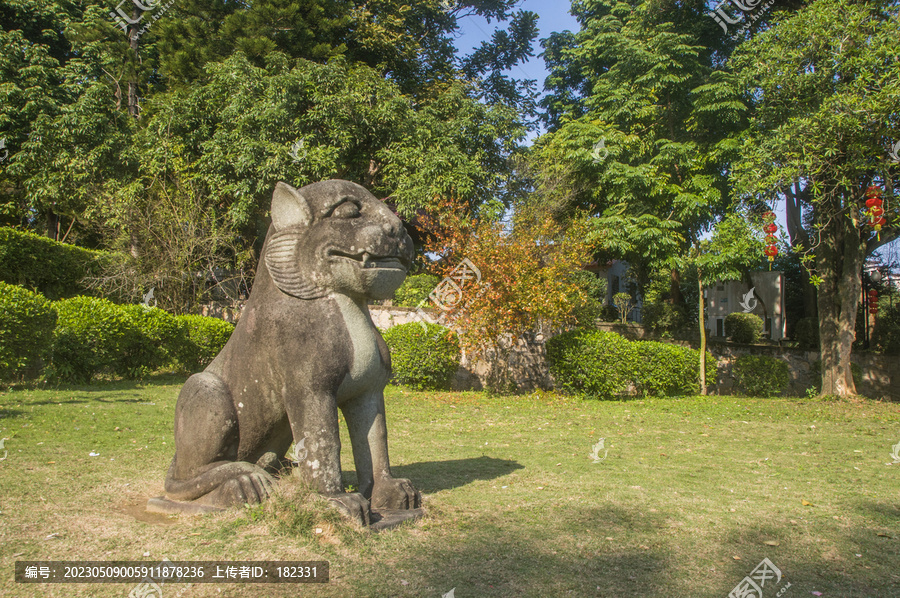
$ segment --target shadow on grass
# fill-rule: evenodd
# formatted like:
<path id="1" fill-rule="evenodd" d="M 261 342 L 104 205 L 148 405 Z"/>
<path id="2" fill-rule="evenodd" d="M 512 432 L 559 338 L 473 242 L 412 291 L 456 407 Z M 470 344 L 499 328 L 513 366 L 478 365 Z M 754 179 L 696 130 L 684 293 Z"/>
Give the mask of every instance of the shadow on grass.
<path id="1" fill-rule="evenodd" d="M 548 527 L 540 525 L 539 516 L 529 525 L 526 514 L 519 515 L 519 521 L 490 516 L 477 518 L 468 525 L 462 535 L 455 535 L 438 544 L 436 549 L 413 559 L 426 584 L 437 590 L 435 594 L 420 592 L 420 595 L 439 595 L 455 587 L 460 596 L 507 596 L 526 597 L 567 596 L 640 597 L 670 595 L 664 588 L 672 590 L 671 595 L 680 595 L 672 585 L 671 567 L 678 567 L 666 553 L 665 546 L 636 546 L 628 540 L 629 531 L 645 537 L 654 535 L 664 519 L 659 516 L 644 516 L 632 510 L 605 505 L 551 513 L 549 517 L 565 520 Z M 551 536 L 547 529 L 568 529 L 567 537 Z M 607 533 L 617 536 L 615 541 L 602 540 Z"/>
<path id="2" fill-rule="evenodd" d="M 514 461 L 482 456 L 477 458 L 424 462 L 393 466 L 390 468 L 394 477 L 409 478 L 420 492 L 427 494 L 463 486 L 478 480 L 488 480 L 497 478 L 524 467 Z M 344 471 L 344 484 L 357 484 L 356 474 L 354 470 Z"/>
<path id="3" fill-rule="evenodd" d="M 791 592 L 797 590 L 800 595 L 822 592 L 827 596 L 840 596 L 844 598 L 875 598 L 900 596 L 900 575 L 894 572 L 900 570 L 900 552 L 896 550 L 897 539 L 895 534 L 879 534 L 880 529 L 844 527 L 836 523 L 828 529 L 822 529 L 822 523 L 813 521 L 812 534 L 821 545 L 814 549 L 820 556 L 814 560 L 804 555 L 810 550 L 807 544 L 809 531 L 794 526 L 753 525 L 729 532 L 722 538 L 722 545 L 734 552 L 752 556 L 725 566 L 737 582 L 741 575 L 748 575 L 764 558 L 768 558 L 783 573 L 782 588 L 787 581 L 791 583 Z M 778 546 L 766 546 L 765 541 L 778 541 Z M 870 507 L 886 507 L 872 503 Z"/>

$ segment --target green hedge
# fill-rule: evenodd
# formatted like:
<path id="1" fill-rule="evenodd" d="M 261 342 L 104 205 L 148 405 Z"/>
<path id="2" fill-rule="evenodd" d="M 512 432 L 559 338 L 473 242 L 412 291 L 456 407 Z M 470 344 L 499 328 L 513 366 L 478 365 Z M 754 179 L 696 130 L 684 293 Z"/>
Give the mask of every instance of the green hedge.
<path id="1" fill-rule="evenodd" d="M 633 343 L 632 381 L 637 392 L 645 396 L 681 396 L 699 393 L 699 351 L 686 347 L 653 341 L 638 341 Z M 715 386 L 717 370 L 716 359 L 707 352 L 706 369 L 707 387 Z"/>
<path id="2" fill-rule="evenodd" d="M 234 325 L 221 319 L 196 315 L 183 315 L 175 318 L 186 326 L 188 335 L 184 342 L 179 344 L 173 348 L 181 368 L 189 372 L 198 372 L 205 368 L 223 348 L 234 330 Z"/>
<path id="3" fill-rule="evenodd" d="M 762 334 L 764 324 L 762 319 L 755 314 L 739 312 L 734 312 L 726 316 L 724 323 L 724 329 L 726 337 L 730 337 L 733 342 L 745 344 L 750 344 L 758 342 Z"/>
<path id="4" fill-rule="evenodd" d="M 693 394 L 699 392 L 699 352 L 689 348 L 653 341 L 629 341 L 616 333 L 587 330 L 576 330 L 561 334 L 548 340 L 546 347 L 550 370 L 561 390 L 593 398 L 611 399 L 633 385 L 635 391 L 643 395 L 668 396 Z M 707 385 L 715 384 L 717 367 L 715 358 L 707 352 Z"/>
<path id="5" fill-rule="evenodd" d="M 391 352 L 393 379 L 397 383 L 417 389 L 447 389 L 459 367 L 461 356 L 458 336 L 450 329 L 434 324 L 421 325 L 418 321 L 392 327 L 383 332 L 383 337 Z"/>
<path id="6" fill-rule="evenodd" d="M 126 312 L 119 306 L 105 299 L 89 297 L 75 297 L 54 302 L 53 306 L 58 315 L 51 355 L 50 375 L 64 381 L 86 383 L 98 373 L 122 372 L 121 362 L 128 347 L 134 343 L 140 332 Z"/>
<path id="7" fill-rule="evenodd" d="M 0 227 L 0 280 L 12 284 L 35 290 L 51 300 L 94 294 L 82 282 L 83 277 L 98 273 L 106 254 L 54 241 L 46 237 L 5 227 Z"/>
<path id="8" fill-rule="evenodd" d="M 394 305 L 404 307 L 415 307 L 422 301 L 428 298 L 429 294 L 433 291 L 440 281 L 437 276 L 426 274 L 418 274 L 406 278 L 400 288 L 395 292 L 393 300 Z"/>
<path id="9" fill-rule="evenodd" d="M 194 351 L 189 339 L 189 332 L 187 322 L 159 308 L 139 305 L 120 306 L 129 319 L 136 333 L 127 336 L 122 355 L 118 363 L 117 373 L 129 378 L 141 378 L 147 374 L 162 368 L 175 365 L 180 355 Z"/>
<path id="10" fill-rule="evenodd" d="M 58 315 L 52 308 L 51 303 L 43 296 L 18 286 L 0 282 L 0 380 L 11 381 L 23 378 L 34 378 L 41 371 L 42 361 L 49 353 L 53 339 L 53 332 Z"/>
<path id="11" fill-rule="evenodd" d="M 736 389 L 743 395 L 757 397 L 769 397 L 783 395 L 790 382 L 790 374 L 787 362 L 783 360 L 763 355 L 743 355 L 736 360 L 733 369 Z"/>
<path id="12" fill-rule="evenodd" d="M 550 371 L 560 388 L 565 391 L 597 398 L 611 398 L 624 390 L 629 382 L 628 372 L 633 362 L 633 344 L 616 333 L 591 330 L 575 330 L 555 336 L 547 341 L 546 348 Z"/>

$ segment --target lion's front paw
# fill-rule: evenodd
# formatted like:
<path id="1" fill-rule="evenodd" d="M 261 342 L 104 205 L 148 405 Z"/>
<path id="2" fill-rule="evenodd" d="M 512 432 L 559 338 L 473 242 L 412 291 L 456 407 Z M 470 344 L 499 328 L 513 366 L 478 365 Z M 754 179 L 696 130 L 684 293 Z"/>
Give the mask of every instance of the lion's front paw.
<path id="1" fill-rule="evenodd" d="M 328 496 L 329 503 L 337 509 L 346 518 L 361 526 L 368 526 L 370 523 L 370 503 L 361 493 L 341 493 Z"/>
<path id="2" fill-rule="evenodd" d="M 371 504 L 373 509 L 414 509 L 421 506 L 421 495 L 409 480 L 404 478 L 393 478 L 387 477 L 376 482 L 372 494 Z"/>

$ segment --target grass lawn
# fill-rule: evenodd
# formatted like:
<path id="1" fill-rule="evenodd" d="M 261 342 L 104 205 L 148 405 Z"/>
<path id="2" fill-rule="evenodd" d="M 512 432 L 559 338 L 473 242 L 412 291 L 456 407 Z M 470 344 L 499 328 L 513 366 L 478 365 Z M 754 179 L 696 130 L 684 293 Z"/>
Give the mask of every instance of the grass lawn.
<path id="1" fill-rule="evenodd" d="M 900 404 L 722 397 L 593 402 L 547 394 L 497 398 L 478 393 L 417 393 L 389 386 L 387 400 L 390 448 L 395 475 L 411 478 L 425 496 L 426 518 L 380 534 L 364 534 L 337 522 L 333 514 L 290 502 L 297 485 L 283 482 L 285 494 L 263 507 L 194 518 L 151 515 L 142 510 L 148 497 L 161 494 L 164 475 L 173 453 L 173 409 L 182 378 L 161 377 L 143 384 L 125 383 L 44 390 L 18 390 L 0 394 L 0 438 L 7 438 L 0 460 L 0 596 L 127 596 L 135 584 L 15 584 L 13 574 L 15 560 L 328 560 L 332 581 L 322 585 L 193 584 L 163 586 L 163 598 L 213 596 L 439 597 L 455 588 L 455 598 L 588 596 L 653 598 L 674 596 L 723 598 L 766 557 L 783 572 L 780 584 L 767 583 L 763 596 L 900 597 L 900 464 L 888 465 L 892 446 L 900 442 Z M 346 434 L 343 459 L 346 485 L 356 483 Z M 606 458 L 596 463 L 588 454 L 603 436 Z"/>

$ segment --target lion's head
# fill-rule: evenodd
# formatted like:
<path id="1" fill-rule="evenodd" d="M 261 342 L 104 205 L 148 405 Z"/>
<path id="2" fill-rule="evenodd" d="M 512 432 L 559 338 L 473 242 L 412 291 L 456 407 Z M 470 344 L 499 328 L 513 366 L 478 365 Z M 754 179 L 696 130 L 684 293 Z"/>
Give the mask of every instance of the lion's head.
<path id="1" fill-rule="evenodd" d="M 284 293 L 303 299 L 314 299 L 335 292 L 359 299 L 389 299 L 404 280 L 413 260 L 413 243 L 399 219 L 380 201 L 360 185 L 345 180 L 330 180 L 309 185 L 298 189 L 279 181 L 274 192 L 271 206 L 272 223 L 264 256 L 266 266 L 276 286 Z"/>

